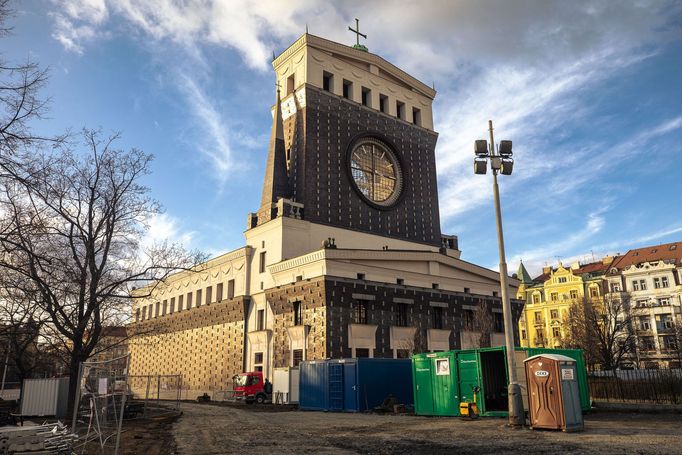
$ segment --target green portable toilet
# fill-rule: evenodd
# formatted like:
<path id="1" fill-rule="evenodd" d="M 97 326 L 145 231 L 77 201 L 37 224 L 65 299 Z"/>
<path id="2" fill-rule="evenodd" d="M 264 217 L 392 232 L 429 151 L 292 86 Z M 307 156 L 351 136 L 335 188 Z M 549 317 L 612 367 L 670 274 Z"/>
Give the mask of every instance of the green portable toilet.
<path id="1" fill-rule="evenodd" d="M 444 416 L 459 416 L 459 389 L 457 377 L 457 367 L 454 354 L 451 350 L 447 352 L 417 354 L 412 357 L 413 371 L 414 397 L 415 415 Z"/>

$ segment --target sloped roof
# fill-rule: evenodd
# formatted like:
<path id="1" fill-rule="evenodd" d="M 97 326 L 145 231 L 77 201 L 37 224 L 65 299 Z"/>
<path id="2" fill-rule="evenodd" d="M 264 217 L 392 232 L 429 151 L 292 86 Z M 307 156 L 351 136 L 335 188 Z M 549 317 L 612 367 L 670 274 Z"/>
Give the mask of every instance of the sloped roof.
<path id="1" fill-rule="evenodd" d="M 526 269 L 521 260 L 517 273 L 517 277 L 521 282 L 525 284 L 529 284 L 533 282 L 533 281 Z"/>
<path id="2" fill-rule="evenodd" d="M 682 265 L 682 242 L 674 242 L 670 243 L 650 246 L 630 250 L 624 255 L 619 258 L 612 263 L 608 268 L 615 268 L 618 270 L 622 270 L 627 267 L 647 262 L 658 261 L 668 261 L 677 265 Z"/>
<path id="3" fill-rule="evenodd" d="M 606 264 L 602 261 L 593 262 L 581 265 L 576 269 L 572 269 L 573 275 L 594 274 L 603 274 L 607 272 L 613 263 L 613 262 L 606 263 Z"/>

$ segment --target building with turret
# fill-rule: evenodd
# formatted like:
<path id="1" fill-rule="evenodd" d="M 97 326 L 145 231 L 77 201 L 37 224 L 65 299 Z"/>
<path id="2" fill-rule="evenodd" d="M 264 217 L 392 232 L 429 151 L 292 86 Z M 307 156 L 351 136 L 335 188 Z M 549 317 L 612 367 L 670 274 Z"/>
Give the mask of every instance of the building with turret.
<path id="1" fill-rule="evenodd" d="M 463 332 L 465 318 L 482 304 L 492 312 L 501 313 L 499 273 L 462 260 L 457 236 L 442 234 L 440 224 L 435 152 L 437 138 L 431 110 L 436 91 L 362 46 L 347 46 L 305 33 L 272 61 L 277 84 L 270 141 L 260 204 L 246 217 L 245 246 L 208 261 L 195 271 L 176 274 L 154 288 L 151 297 L 135 301 L 132 329 L 145 334 L 130 341 L 131 374 L 181 374 L 185 388 L 197 393 L 228 389 L 234 373 L 257 370 L 272 378 L 273 368 L 295 366 L 303 360 L 358 357 L 408 357 L 412 352 L 437 351 L 469 347 Z M 515 325 L 521 311 L 521 302 L 513 299 Z M 516 295 L 517 280 L 511 279 L 512 295 Z"/>

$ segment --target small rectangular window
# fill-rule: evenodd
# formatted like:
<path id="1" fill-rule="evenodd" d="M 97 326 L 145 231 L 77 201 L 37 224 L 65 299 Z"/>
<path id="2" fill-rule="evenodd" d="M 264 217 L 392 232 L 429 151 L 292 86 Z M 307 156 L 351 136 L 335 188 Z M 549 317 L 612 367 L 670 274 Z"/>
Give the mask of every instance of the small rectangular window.
<path id="1" fill-rule="evenodd" d="M 212 286 L 208 286 L 206 289 L 205 302 L 206 305 L 209 305 L 211 302 L 212 304 Z"/>
<path id="2" fill-rule="evenodd" d="M 356 301 L 354 308 L 354 323 L 359 324 L 368 324 L 367 309 L 367 303 L 364 301 Z"/>
<path id="3" fill-rule="evenodd" d="M 357 273 L 357 279 L 360 280 L 365 280 L 365 274 L 363 273 Z"/>
<path id="4" fill-rule="evenodd" d="M 171 314 L 174 313 L 175 309 L 175 297 L 174 297 L 170 299 L 170 312 Z"/>
<path id="5" fill-rule="evenodd" d="M 404 285 L 404 279 L 402 278 L 397 278 L 396 283 L 399 285 Z"/>
<path id="6" fill-rule="evenodd" d="M 202 290 L 200 289 L 196 291 L 196 295 L 195 304 L 197 308 L 201 306 L 202 302 Z"/>
<path id="7" fill-rule="evenodd" d="M 223 283 L 218 283 L 216 287 L 216 302 L 218 302 L 222 301 L 223 297 Z"/>
<path id="8" fill-rule="evenodd" d="M 143 320 L 147 319 L 147 308 L 146 306 L 142 308 L 142 320 Z"/>
<path id="9" fill-rule="evenodd" d="M 668 277 L 661 277 L 661 286 L 662 288 L 666 288 L 669 287 L 669 282 Z"/>
<path id="10" fill-rule="evenodd" d="M 189 310 L 192 306 L 193 300 L 193 295 L 190 291 L 190 293 L 187 293 L 187 297 L 186 308 L 187 309 Z"/>
<path id="11" fill-rule="evenodd" d="M 362 105 L 369 107 L 371 107 L 371 89 L 364 87 L 362 87 Z"/>
<path id="12" fill-rule="evenodd" d="M 384 113 L 388 113 L 388 98 L 386 95 L 380 94 L 379 99 L 379 107 L 381 112 Z"/>
<path id="13" fill-rule="evenodd" d="M 264 251 L 260 253 L 259 258 L 259 273 L 263 273 L 265 272 L 266 260 L 266 252 Z"/>
<path id="14" fill-rule="evenodd" d="M 432 310 L 432 318 L 433 328 L 436 329 L 442 329 L 443 327 L 443 308 L 441 307 L 433 307 Z"/>
<path id="15" fill-rule="evenodd" d="M 638 281 L 634 280 L 632 282 L 632 286 L 634 291 L 638 291 L 640 290 L 639 283 Z"/>
<path id="16" fill-rule="evenodd" d="M 183 310 L 184 299 L 184 295 L 179 295 L 177 299 L 178 303 L 177 307 L 177 311 L 179 312 Z"/>
<path id="17" fill-rule="evenodd" d="M 469 292 L 470 294 L 470 288 L 466 287 L 464 287 L 463 292 L 468 294 Z"/>
<path id="18" fill-rule="evenodd" d="M 150 304 L 149 307 L 149 312 L 148 312 L 150 320 L 153 316 L 153 308 L 154 308 L 153 304 Z"/>
<path id="19" fill-rule="evenodd" d="M 293 302 L 293 308 L 294 326 L 297 326 L 302 325 L 303 321 L 302 310 L 302 304 L 300 301 L 297 301 Z"/>
<path id="20" fill-rule="evenodd" d="M 413 107 L 412 111 L 413 115 L 413 124 L 420 126 L 421 126 L 422 122 L 421 121 L 421 110 Z"/>
<path id="21" fill-rule="evenodd" d="M 294 92 L 295 86 L 295 74 L 291 74 L 287 79 L 287 90 L 286 94 L 288 95 Z"/>
<path id="22" fill-rule="evenodd" d="M 647 290 L 647 285 L 645 280 L 640 280 L 640 286 L 641 290 Z"/>
<path id="23" fill-rule="evenodd" d="M 437 290 L 439 289 L 439 284 L 437 283 L 432 283 L 432 289 Z"/>
<path id="24" fill-rule="evenodd" d="M 503 333 L 504 331 L 504 323 L 503 314 L 501 313 L 494 312 L 493 314 L 494 326 L 494 331 L 499 333 Z"/>
<path id="25" fill-rule="evenodd" d="M 260 331 L 265 330 L 265 309 L 261 309 L 257 311 L 256 331 Z"/>
<path id="26" fill-rule="evenodd" d="M 263 363 L 263 359 L 264 357 L 262 352 L 258 352 L 254 354 L 254 364 L 261 364 Z"/>
<path id="27" fill-rule="evenodd" d="M 404 102 L 396 101 L 396 114 L 397 118 L 402 119 L 406 118 L 405 117 L 405 106 Z"/>
<path id="28" fill-rule="evenodd" d="M 227 298 L 230 299 L 234 298 L 235 292 L 235 281 L 236 280 L 232 279 L 228 281 Z"/>
<path id="29" fill-rule="evenodd" d="M 162 309 L 162 315 L 166 315 L 167 313 L 167 300 L 163 300 Z"/>
<path id="30" fill-rule="evenodd" d="M 324 73 L 323 71 L 323 90 L 330 92 L 333 92 L 333 74 L 325 71 Z"/>
<path id="31" fill-rule="evenodd" d="M 343 82 L 343 98 L 350 99 L 352 98 L 352 82 L 349 81 L 344 79 Z"/>
<path id="32" fill-rule="evenodd" d="M 303 360 L 303 350 L 301 349 L 297 349 L 292 351 L 292 366 L 294 367 L 298 367 L 299 365 Z"/>
<path id="33" fill-rule="evenodd" d="M 553 337 L 555 338 L 559 338 L 561 337 L 560 328 L 558 327 L 553 327 L 552 329 Z"/>
<path id="34" fill-rule="evenodd" d="M 140 316 L 141 312 L 139 308 L 135 310 L 135 322 L 139 322 L 140 320 Z"/>

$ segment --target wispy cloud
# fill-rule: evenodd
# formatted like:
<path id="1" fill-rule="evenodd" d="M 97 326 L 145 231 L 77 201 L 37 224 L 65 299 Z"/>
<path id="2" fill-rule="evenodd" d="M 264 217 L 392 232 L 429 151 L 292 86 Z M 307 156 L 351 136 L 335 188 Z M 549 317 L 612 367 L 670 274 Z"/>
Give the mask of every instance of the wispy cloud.
<path id="1" fill-rule="evenodd" d="M 147 221 L 148 227 L 146 234 L 141 243 L 147 247 L 167 241 L 171 243 L 177 244 L 189 249 L 191 248 L 196 235 L 195 231 L 189 231 L 182 229 L 180 220 L 166 213 L 162 213 L 152 217 Z"/>

